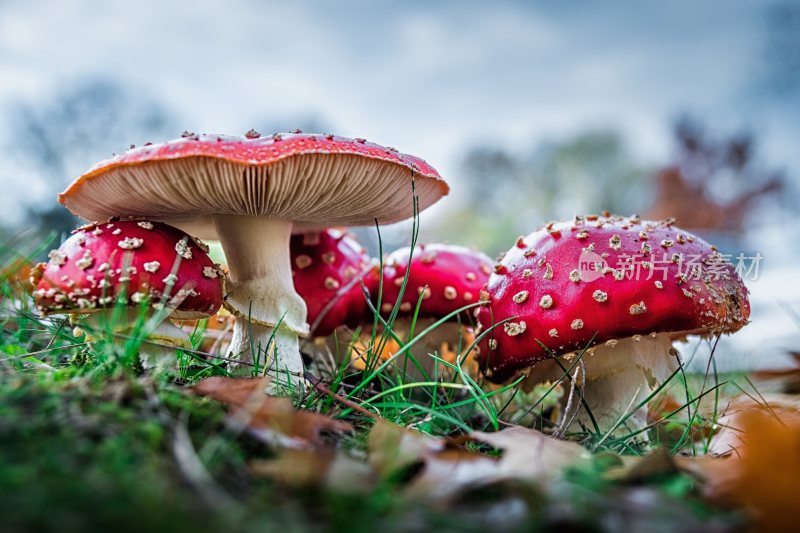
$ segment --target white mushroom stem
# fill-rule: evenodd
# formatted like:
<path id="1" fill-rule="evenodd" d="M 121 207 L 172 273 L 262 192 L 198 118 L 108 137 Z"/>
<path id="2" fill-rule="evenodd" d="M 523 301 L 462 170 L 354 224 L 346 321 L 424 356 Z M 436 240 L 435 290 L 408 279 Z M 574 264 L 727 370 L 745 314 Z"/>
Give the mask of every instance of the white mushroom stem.
<path id="1" fill-rule="evenodd" d="M 267 373 L 277 378 L 279 383 L 303 388 L 303 366 L 298 337 L 308 335 L 307 314 L 305 303 L 295 290 L 291 271 L 290 250 L 291 222 L 268 218 L 231 215 L 214 215 L 214 222 L 224 250 L 230 271 L 230 279 L 226 286 L 225 306 L 235 317 L 233 337 L 229 350 L 232 356 L 246 363 L 257 361 L 260 368 L 267 367 Z"/>
<path id="2" fill-rule="evenodd" d="M 298 334 L 283 327 L 264 326 L 254 322 L 250 322 L 244 317 L 237 316 L 234 327 L 229 352 L 233 357 L 239 357 L 243 362 L 252 363 L 256 366 L 245 369 L 256 368 L 261 371 L 266 370 L 266 374 L 272 376 L 278 384 L 284 387 L 302 387 L 304 367 L 299 348 Z M 251 346 L 258 355 L 255 359 L 251 356 Z"/>
<path id="3" fill-rule="evenodd" d="M 583 366 L 579 362 L 576 366 L 585 368 L 584 400 L 603 435 L 610 430 L 624 417 L 631 415 L 614 430 L 613 434 L 619 436 L 629 434 L 647 426 L 647 405 L 636 408 L 678 368 L 678 357 L 669 334 L 661 334 L 631 337 L 599 345 L 585 352 L 582 358 Z M 552 361 L 545 361 L 534 366 L 526 381 L 531 386 L 544 381 L 560 379 L 564 371 Z M 566 431 L 594 431 L 594 426 L 586 409 L 582 406 Z M 575 363 L 576 354 L 569 354 L 558 359 L 567 370 Z M 636 436 L 637 440 L 646 441 L 648 436 L 643 432 Z"/>
<path id="4" fill-rule="evenodd" d="M 180 348 L 191 348 L 191 344 L 188 334 L 168 320 L 167 314 L 148 314 L 142 324 L 146 334 L 145 338 L 147 342 L 143 342 L 140 347 L 140 358 L 144 368 L 160 370 L 173 369 L 177 367 L 176 350 Z M 108 334 L 130 337 L 134 333 L 133 329 L 137 323 L 142 311 L 136 307 L 122 310 L 108 309 L 92 313 L 78 321 L 78 325 L 85 328 L 87 335 L 87 340 L 102 338 Z"/>

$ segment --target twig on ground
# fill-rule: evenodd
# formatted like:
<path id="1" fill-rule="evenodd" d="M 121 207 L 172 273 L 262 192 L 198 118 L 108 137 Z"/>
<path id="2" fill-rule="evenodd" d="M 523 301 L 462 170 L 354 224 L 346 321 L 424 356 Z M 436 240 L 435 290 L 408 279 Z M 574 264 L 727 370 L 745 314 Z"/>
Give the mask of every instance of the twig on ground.
<path id="1" fill-rule="evenodd" d="M 375 420 L 382 418 L 377 414 L 372 412 L 364 408 L 357 403 L 343 397 L 337 394 L 322 384 L 322 380 L 306 372 L 305 377 L 315 389 L 342 404 L 361 414 Z"/>

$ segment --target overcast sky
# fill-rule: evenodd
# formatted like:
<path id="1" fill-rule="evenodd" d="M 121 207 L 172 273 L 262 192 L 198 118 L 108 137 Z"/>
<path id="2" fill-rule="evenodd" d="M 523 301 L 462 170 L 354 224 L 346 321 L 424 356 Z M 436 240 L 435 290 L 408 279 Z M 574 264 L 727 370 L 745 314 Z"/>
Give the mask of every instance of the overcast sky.
<path id="1" fill-rule="evenodd" d="M 0 1 L 0 107 L 20 99 L 45 101 L 65 86 L 100 77 L 115 80 L 164 101 L 189 130 L 239 133 L 267 120 L 289 125 L 295 117 L 314 117 L 338 133 L 368 138 L 425 157 L 455 182 L 462 149 L 476 143 L 508 144 L 522 150 L 545 138 L 554 138 L 591 127 L 615 127 L 627 135 L 635 152 L 646 160 L 662 160 L 670 150 L 669 123 L 676 114 L 689 109 L 723 127 L 747 124 L 763 132 L 773 153 L 790 159 L 788 144 L 780 142 L 784 130 L 795 126 L 780 113 L 770 112 L 751 96 L 765 39 L 764 2 L 703 1 L 635 2 L 560 2 L 544 7 L 527 2 L 410 1 L 398 2 L 353 1 L 319 2 L 214 1 L 210 0 L 112 2 L 100 0 Z"/>

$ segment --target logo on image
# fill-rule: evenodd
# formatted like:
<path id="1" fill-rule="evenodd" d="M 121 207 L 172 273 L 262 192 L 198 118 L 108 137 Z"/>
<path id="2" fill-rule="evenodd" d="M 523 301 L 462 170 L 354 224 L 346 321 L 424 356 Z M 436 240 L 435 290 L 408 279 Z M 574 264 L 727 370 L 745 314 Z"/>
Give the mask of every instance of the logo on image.
<path id="1" fill-rule="evenodd" d="M 585 250 L 581 253 L 579 260 L 578 271 L 580 275 L 580 279 L 585 282 L 594 281 L 603 277 L 604 269 L 608 269 L 608 265 L 605 259 L 600 255 L 591 251 Z"/>

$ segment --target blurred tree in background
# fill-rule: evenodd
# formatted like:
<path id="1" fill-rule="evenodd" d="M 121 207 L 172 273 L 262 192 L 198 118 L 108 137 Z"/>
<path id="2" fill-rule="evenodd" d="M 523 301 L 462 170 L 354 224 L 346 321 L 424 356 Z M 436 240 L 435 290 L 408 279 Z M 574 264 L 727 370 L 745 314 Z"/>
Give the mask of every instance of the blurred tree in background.
<path id="1" fill-rule="evenodd" d="M 589 131 L 563 141 L 543 143 L 528 154 L 516 154 L 497 147 L 477 147 L 468 152 L 463 160 L 459 186 L 467 204 L 461 209 L 450 213 L 440 232 L 446 239 L 475 246 L 493 253 L 507 249 L 516 237 L 528 233 L 548 220 L 572 217 L 576 214 L 608 210 L 629 214 L 640 209 L 648 191 L 647 170 L 631 156 L 622 138 L 614 131 Z M 469 236 L 463 234 L 468 226 Z"/>
<path id="2" fill-rule="evenodd" d="M 55 201 L 56 195 L 71 181 L 98 161 L 128 148 L 132 142 L 143 143 L 151 140 L 156 141 L 175 136 L 179 131 L 172 116 L 155 100 L 108 81 L 96 80 L 55 93 L 49 103 L 17 102 L 7 113 L 12 139 L 4 148 L 6 153 L 24 173 L 28 173 L 44 181 L 51 199 L 40 206 L 27 204 L 28 214 L 26 225 L 35 227 L 44 232 L 63 232 L 74 228 L 77 221 L 70 213 Z"/>

